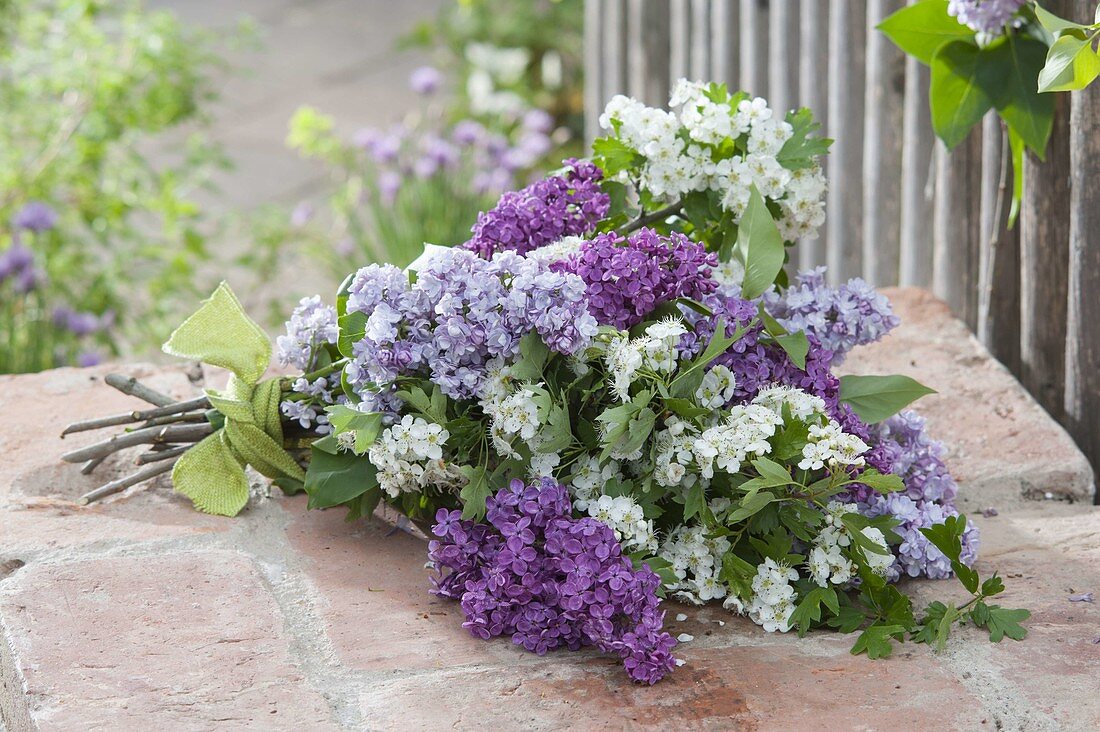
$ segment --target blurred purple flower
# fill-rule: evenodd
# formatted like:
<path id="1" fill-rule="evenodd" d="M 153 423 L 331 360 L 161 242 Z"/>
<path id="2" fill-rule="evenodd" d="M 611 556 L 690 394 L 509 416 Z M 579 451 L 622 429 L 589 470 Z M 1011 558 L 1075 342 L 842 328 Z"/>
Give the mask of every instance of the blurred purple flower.
<path id="1" fill-rule="evenodd" d="M 103 361 L 102 356 L 98 352 L 89 350 L 80 353 L 77 359 L 78 366 L 83 367 L 90 367 L 98 365 Z"/>
<path id="2" fill-rule="evenodd" d="M 474 120 L 469 119 L 465 119 L 456 123 L 452 129 L 451 136 L 456 143 L 464 145 L 472 145 L 477 144 L 485 140 L 486 134 L 486 130 L 482 124 Z"/>
<path id="3" fill-rule="evenodd" d="M 387 203 L 392 203 L 396 198 L 402 184 L 402 176 L 394 170 L 380 172 L 377 182 L 380 198 Z"/>
<path id="4" fill-rule="evenodd" d="M 430 157 L 421 157 L 413 163 L 412 172 L 417 178 L 424 179 L 429 178 L 434 175 L 440 167 L 438 161 Z"/>
<path id="5" fill-rule="evenodd" d="M 523 128 L 528 131 L 544 134 L 545 135 L 550 133 L 554 126 L 554 121 L 552 116 L 544 110 L 540 109 L 532 109 L 525 113 L 521 123 Z"/>
<path id="6" fill-rule="evenodd" d="M 42 201 L 31 201 L 15 214 L 12 223 L 15 228 L 28 230 L 38 233 L 51 229 L 56 225 L 58 216 L 52 207 Z"/>
<path id="7" fill-rule="evenodd" d="M 290 220 L 291 225 L 295 228 L 300 228 L 304 226 L 310 221 L 314 214 L 314 207 L 310 202 L 303 201 L 298 203 L 291 213 Z"/>
<path id="8" fill-rule="evenodd" d="M 410 89 L 418 94 L 425 95 L 429 95 L 435 93 L 442 84 L 444 79 L 442 73 L 436 68 L 429 66 L 425 66 L 417 69 L 410 75 L 409 82 Z"/>

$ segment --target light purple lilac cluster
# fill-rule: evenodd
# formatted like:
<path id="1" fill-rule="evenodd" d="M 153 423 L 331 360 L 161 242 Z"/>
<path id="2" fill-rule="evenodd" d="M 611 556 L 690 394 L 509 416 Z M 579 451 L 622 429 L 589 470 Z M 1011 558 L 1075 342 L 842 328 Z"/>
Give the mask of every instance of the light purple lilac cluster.
<path id="1" fill-rule="evenodd" d="M 572 159 L 565 161 L 566 172 L 542 179 L 518 191 L 505 193 L 494 208 L 480 214 L 472 230 L 473 237 L 462 246 L 486 259 L 501 251 L 513 251 L 522 255 L 567 236 L 580 236 L 593 231 L 598 221 L 606 216 L 610 208 L 610 198 L 598 187 L 603 175 L 602 170 L 590 162 Z"/>
<path id="2" fill-rule="evenodd" d="M 572 355 L 587 347 L 597 330 L 597 323 L 585 308 L 585 283 L 574 274 L 551 271 L 547 264 L 523 258 L 512 252 L 503 252 L 486 261 L 466 250 L 452 249 L 434 259 L 418 273 L 415 283 L 393 265 L 371 265 L 358 271 L 350 285 L 347 312 L 365 314 L 363 337 L 353 345 L 353 358 L 345 369 L 347 379 L 364 400 L 381 410 L 390 411 L 396 406 L 386 388 L 402 375 L 425 374 L 453 399 L 467 399 L 477 395 L 492 358 L 510 359 L 518 354 L 520 338 L 534 331 L 552 351 Z"/>
<path id="3" fill-rule="evenodd" d="M 302 298 L 286 325 L 286 333 L 277 337 L 277 356 L 281 365 L 294 367 L 305 373 L 318 369 L 326 346 L 336 344 L 339 336 L 337 313 L 334 307 L 323 304 L 319 296 Z M 307 429 L 312 428 L 321 433 L 327 433 L 330 429 L 324 407 L 344 398 L 333 393 L 339 391 L 339 375 L 332 377 L 320 377 L 311 381 L 303 377 L 297 378 L 292 385 L 294 396 L 282 402 L 279 408 L 286 417 Z"/>
<path id="4" fill-rule="evenodd" d="M 640 322 L 660 305 L 681 297 L 699 300 L 706 298 L 718 288 L 711 269 L 717 265 L 717 255 L 706 251 L 704 246 L 693 242 L 684 235 L 676 232 L 665 237 L 648 228 L 642 228 L 626 237 L 615 232 L 603 234 L 583 243 L 578 251 L 551 266 L 558 271 L 575 273 L 586 285 L 588 309 L 600 324 L 626 329 Z"/>
<path id="5" fill-rule="evenodd" d="M 830 287 L 825 281 L 825 267 L 820 267 L 797 274 L 796 282 L 781 294 L 771 290 L 764 298 L 768 310 L 784 327 L 793 332 L 802 331 L 815 338 L 822 347 L 832 352 L 833 365 L 839 364 L 854 347 L 878 341 L 901 322 L 893 312 L 887 299 L 862 279 L 856 277 L 837 287 Z"/>
<path id="6" fill-rule="evenodd" d="M 428 557 L 440 573 L 432 592 L 459 601 L 466 618 L 463 626 L 482 639 L 510 635 L 514 643 L 540 655 L 561 647 L 575 650 L 587 644 L 620 656 L 629 675 L 636 681 L 653 684 L 676 666 L 672 651 L 677 641 L 662 629 L 664 616 L 657 593 L 661 580 L 647 567 L 635 568 L 629 558 L 623 556 L 613 530 L 594 518 L 573 518 L 568 490 L 548 478 L 531 486 L 518 479 L 487 501 L 487 525 L 461 520 L 461 511 L 438 510 Z"/>
<path id="7" fill-rule="evenodd" d="M 925 576 L 936 579 L 949 577 L 951 573 L 950 564 L 946 557 L 923 536 L 919 531 L 958 513 L 954 506 L 957 487 L 943 460 L 944 445 L 928 437 L 924 418 L 911 410 L 905 410 L 878 425 L 873 436 L 882 445 L 887 445 L 893 461 L 889 471 L 902 477 L 906 488 L 904 492 L 883 496 L 867 491 L 857 495 L 863 512 L 871 516 L 891 514 L 903 523 L 895 530 L 904 539 L 896 551 L 896 561 L 891 571 L 894 578 L 903 575 L 914 577 Z M 970 522 L 962 539 L 963 548 L 961 560 L 969 566 L 976 557 L 979 544 L 979 534 L 976 526 Z"/>
<path id="8" fill-rule="evenodd" d="M 948 7 L 948 14 L 976 32 L 993 36 L 998 36 L 1002 34 L 1006 26 L 1012 23 L 1017 12 L 1024 4 L 1026 0 L 950 0 Z"/>

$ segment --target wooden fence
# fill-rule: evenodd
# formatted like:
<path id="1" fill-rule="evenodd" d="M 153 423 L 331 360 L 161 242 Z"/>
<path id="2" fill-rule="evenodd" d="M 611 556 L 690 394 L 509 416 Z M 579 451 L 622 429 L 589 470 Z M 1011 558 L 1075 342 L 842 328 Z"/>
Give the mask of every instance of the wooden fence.
<path id="1" fill-rule="evenodd" d="M 1060 96 L 1047 161 L 1027 158 L 1024 201 L 1017 226 L 1007 229 L 1012 176 L 1005 133 L 993 114 L 950 154 L 932 133 L 928 107 L 928 68 L 901 54 L 875 26 L 905 0 L 585 0 L 586 131 L 590 139 L 599 133 L 597 117 L 611 95 L 625 93 L 654 106 L 666 104 L 671 83 L 680 77 L 721 82 L 767 98 L 775 109 L 809 106 L 835 141 L 826 165 L 829 182 L 826 225 L 819 238 L 797 245 L 799 268 L 826 264 L 834 281 L 860 276 L 876 285 L 914 285 L 933 289 L 1019 379 L 1045 408 L 1069 429 L 1096 468 L 1100 468 L 1100 82 L 1084 92 Z M 1096 0 L 1048 0 L 1044 6 L 1065 17 L 1092 19 Z"/>

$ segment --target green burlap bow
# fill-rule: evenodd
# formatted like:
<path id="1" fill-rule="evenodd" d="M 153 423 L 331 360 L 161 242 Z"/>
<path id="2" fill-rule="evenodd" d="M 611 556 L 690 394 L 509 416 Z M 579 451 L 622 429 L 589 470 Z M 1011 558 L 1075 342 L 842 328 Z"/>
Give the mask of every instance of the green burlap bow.
<path id="1" fill-rule="evenodd" d="M 239 301 L 227 284 L 223 281 L 210 298 L 174 332 L 163 347 L 165 353 L 228 369 L 232 373 L 225 391 L 206 390 L 211 404 L 224 418 L 224 425 L 182 455 L 171 472 L 175 490 L 189 497 L 197 509 L 211 514 L 234 516 L 246 505 L 249 494 L 249 484 L 243 468 L 248 464 L 270 479 L 304 480 L 304 471 L 284 449 L 279 407 L 281 394 L 279 378 L 260 381 L 270 362 L 271 344 L 263 330 L 247 316 Z"/>

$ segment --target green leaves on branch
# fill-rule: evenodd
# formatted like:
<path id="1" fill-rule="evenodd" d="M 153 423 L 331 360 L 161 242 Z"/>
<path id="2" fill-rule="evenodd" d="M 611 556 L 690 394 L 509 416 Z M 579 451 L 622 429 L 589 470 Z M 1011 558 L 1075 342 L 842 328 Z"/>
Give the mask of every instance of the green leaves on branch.
<path id="1" fill-rule="evenodd" d="M 1039 76 L 1039 92 L 1075 91 L 1085 88 L 1100 75 L 1100 55 L 1093 49 L 1097 34 L 1087 35 L 1071 32 L 1056 39 L 1050 48 L 1044 67 Z"/>
<path id="2" fill-rule="evenodd" d="M 746 270 L 742 287 L 742 298 L 751 299 L 759 297 L 773 284 L 784 263 L 785 253 L 782 237 L 762 195 L 753 184 L 748 205 L 740 223 L 734 253 Z"/>
<path id="3" fill-rule="evenodd" d="M 907 376 L 896 375 L 886 376 L 867 376 L 847 375 L 840 378 L 840 400 L 848 404 L 859 417 L 870 424 L 877 423 L 895 414 L 922 396 L 936 392 Z"/>
<path id="4" fill-rule="evenodd" d="M 975 33 L 947 13 L 949 0 L 925 0 L 905 7 L 886 18 L 877 28 L 883 32 L 904 52 L 915 57 L 926 65 L 931 65 L 936 52 L 945 44 L 957 40 L 972 40 Z"/>

